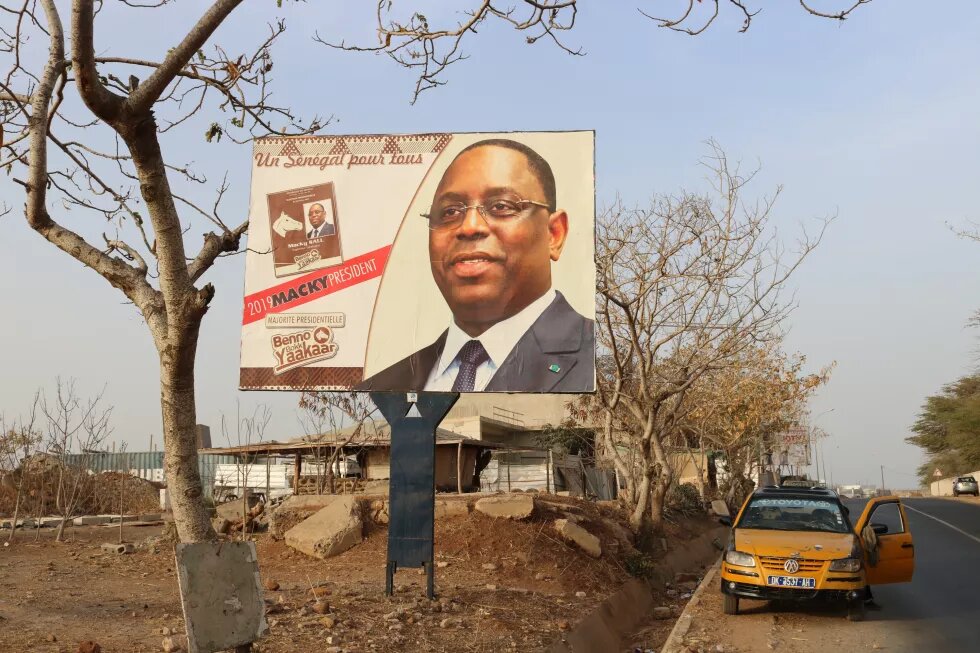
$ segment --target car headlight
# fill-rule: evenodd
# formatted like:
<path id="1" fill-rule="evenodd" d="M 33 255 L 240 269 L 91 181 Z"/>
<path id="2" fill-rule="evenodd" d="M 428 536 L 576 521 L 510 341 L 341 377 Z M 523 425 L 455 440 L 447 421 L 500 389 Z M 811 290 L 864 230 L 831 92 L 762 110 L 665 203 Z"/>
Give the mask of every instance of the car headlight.
<path id="1" fill-rule="evenodd" d="M 725 560 L 729 564 L 746 567 L 755 567 L 755 560 L 752 555 L 742 552 L 734 550 L 731 550 L 726 553 Z"/>
<path id="2" fill-rule="evenodd" d="M 833 560 L 829 568 L 830 571 L 845 572 L 857 572 L 861 570 L 862 566 L 861 560 L 857 558 L 845 558 L 843 559 Z"/>

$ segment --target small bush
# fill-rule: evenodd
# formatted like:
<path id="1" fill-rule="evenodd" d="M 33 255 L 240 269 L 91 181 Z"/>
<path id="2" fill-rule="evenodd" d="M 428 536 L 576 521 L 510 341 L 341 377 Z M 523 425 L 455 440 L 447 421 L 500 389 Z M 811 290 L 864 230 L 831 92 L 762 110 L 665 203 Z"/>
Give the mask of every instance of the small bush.
<path id="1" fill-rule="evenodd" d="M 695 485 L 688 483 L 684 483 L 672 487 L 667 493 L 666 502 L 667 508 L 673 511 L 688 514 L 693 514 L 698 512 L 702 512 L 704 508 L 699 491 Z"/>
<path id="2" fill-rule="evenodd" d="M 655 561 L 649 556 L 640 552 L 628 555 L 624 560 L 624 565 L 627 572 L 632 576 L 642 578 L 647 578 L 651 577 L 655 569 Z"/>

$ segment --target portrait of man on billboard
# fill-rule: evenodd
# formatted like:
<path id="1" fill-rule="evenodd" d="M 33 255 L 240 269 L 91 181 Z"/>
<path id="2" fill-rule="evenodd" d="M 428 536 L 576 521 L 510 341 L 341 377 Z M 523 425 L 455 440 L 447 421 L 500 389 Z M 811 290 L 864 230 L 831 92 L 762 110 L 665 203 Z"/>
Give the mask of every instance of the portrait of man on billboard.
<path id="1" fill-rule="evenodd" d="M 434 342 L 363 381 L 358 390 L 470 392 L 592 392 L 595 385 L 595 338 L 593 321 L 576 312 L 552 283 L 552 264 L 560 259 L 573 216 L 557 205 L 556 180 L 550 164 L 530 146 L 505 138 L 491 138 L 472 143 L 457 154 L 442 175 L 424 218 L 428 226 L 428 260 L 433 280 L 453 315 L 447 327 Z M 582 265 L 593 266 L 591 259 Z"/>
<path id="2" fill-rule="evenodd" d="M 327 209 L 325 207 L 330 205 L 317 202 L 310 205 L 307 210 L 307 238 L 314 238 L 322 236 L 333 236 L 336 232 L 332 214 L 328 217 Z"/>

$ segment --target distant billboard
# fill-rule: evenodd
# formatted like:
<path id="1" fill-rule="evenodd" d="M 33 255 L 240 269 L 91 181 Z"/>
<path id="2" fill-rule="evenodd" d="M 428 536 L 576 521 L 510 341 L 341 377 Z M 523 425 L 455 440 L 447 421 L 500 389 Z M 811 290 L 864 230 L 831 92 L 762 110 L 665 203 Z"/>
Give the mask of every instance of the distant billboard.
<path id="1" fill-rule="evenodd" d="M 570 132 L 330 136 L 258 139 L 254 145 L 239 386 L 244 390 L 359 390 L 493 392 L 591 392 L 595 390 L 594 133 Z"/>
<path id="2" fill-rule="evenodd" d="M 800 444 L 807 444 L 809 440 L 808 430 L 804 427 L 791 427 L 781 432 L 777 437 L 777 442 L 784 447 Z"/>

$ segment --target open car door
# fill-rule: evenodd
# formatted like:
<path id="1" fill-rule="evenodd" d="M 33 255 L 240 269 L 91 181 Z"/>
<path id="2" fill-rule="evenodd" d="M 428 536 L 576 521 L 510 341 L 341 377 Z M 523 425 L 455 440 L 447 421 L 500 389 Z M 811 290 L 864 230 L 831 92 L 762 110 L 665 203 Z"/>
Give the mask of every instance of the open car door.
<path id="1" fill-rule="evenodd" d="M 864 552 L 867 581 L 869 585 L 907 582 L 911 581 L 914 570 L 914 546 L 905 511 L 898 497 L 894 496 L 885 496 L 870 500 L 856 524 L 855 529 Z"/>

